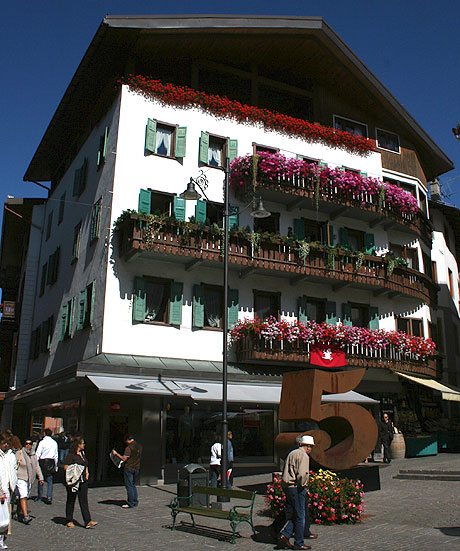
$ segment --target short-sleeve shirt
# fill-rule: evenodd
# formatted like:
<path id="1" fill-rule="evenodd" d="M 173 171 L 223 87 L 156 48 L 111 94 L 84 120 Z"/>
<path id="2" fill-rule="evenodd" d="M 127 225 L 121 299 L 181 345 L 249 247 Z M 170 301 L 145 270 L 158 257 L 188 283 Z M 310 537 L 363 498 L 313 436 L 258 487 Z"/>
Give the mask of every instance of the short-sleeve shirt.
<path id="1" fill-rule="evenodd" d="M 142 448 L 137 442 L 134 441 L 129 444 L 126 447 L 123 455 L 128 457 L 124 464 L 124 468 L 139 470 L 140 468 L 140 462 L 141 458 Z"/>
<path id="2" fill-rule="evenodd" d="M 64 463 L 64 465 L 78 464 L 84 466 L 84 467 L 88 467 L 88 461 L 84 453 L 80 454 L 69 452 L 66 457 Z"/>

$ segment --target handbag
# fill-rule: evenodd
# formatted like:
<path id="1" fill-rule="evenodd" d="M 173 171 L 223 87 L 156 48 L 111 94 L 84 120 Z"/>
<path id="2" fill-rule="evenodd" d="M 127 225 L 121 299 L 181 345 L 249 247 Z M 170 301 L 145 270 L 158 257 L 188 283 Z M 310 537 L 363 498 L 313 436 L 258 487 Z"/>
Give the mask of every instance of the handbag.
<path id="1" fill-rule="evenodd" d="M 55 467 L 55 463 L 54 459 L 50 459 L 49 458 L 45 459 L 40 459 L 39 462 L 40 468 L 44 477 L 47 476 L 55 474 L 56 470 Z"/>
<path id="2" fill-rule="evenodd" d="M 4 500 L 4 501 L 0 503 L 0 533 L 4 533 L 7 530 L 10 523 L 10 514 L 8 504 L 6 500 Z"/>

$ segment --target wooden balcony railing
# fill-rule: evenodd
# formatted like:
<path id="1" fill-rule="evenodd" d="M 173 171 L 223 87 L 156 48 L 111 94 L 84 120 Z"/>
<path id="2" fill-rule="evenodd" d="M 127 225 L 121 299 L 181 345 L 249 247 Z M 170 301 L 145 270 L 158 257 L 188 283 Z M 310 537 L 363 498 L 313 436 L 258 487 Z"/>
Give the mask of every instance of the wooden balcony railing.
<path id="1" fill-rule="evenodd" d="M 376 223 L 380 220 L 385 224 L 389 220 L 393 223 L 404 227 L 411 232 L 418 235 L 427 242 L 431 242 L 432 226 L 428 218 L 419 210 L 416 214 L 405 213 L 393 208 L 390 202 L 383 201 L 379 204 L 379 197 L 363 192 L 345 192 L 339 189 L 332 181 L 326 189 L 320 189 L 316 198 L 315 181 L 297 176 L 290 177 L 280 176 L 270 179 L 266 174 L 259 174 L 254 185 L 262 190 L 266 189 L 290 195 L 294 204 L 296 197 L 300 202 L 304 199 L 309 199 L 314 202 L 318 201 L 330 203 L 347 208 L 353 208 L 374 213 Z M 242 187 L 237 191 L 244 194 L 248 188 L 253 189 L 251 182 L 246 189 Z"/>
<path id="2" fill-rule="evenodd" d="M 244 277 L 254 271 L 276 272 L 290 278 L 293 284 L 304 279 L 328 281 L 337 288 L 352 286 L 371 289 L 377 294 L 388 293 L 392 296 L 403 295 L 414 298 L 428 304 L 436 302 L 437 286 L 424 274 L 403 266 L 398 266 L 390 273 L 388 262 L 381 257 L 365 255 L 358 264 L 356 258 L 344 252 L 337 251 L 332 255 L 329 249 L 311 249 L 308 255 L 302 256 L 301 251 L 280 241 L 261 242 L 257 245 L 248 241 L 246 237 L 231 235 L 229 242 L 229 265 L 240 269 L 240 276 Z M 146 222 L 139 218 L 135 213 L 119 227 L 120 256 L 126 260 L 138 253 L 149 251 L 150 255 L 169 255 L 183 262 L 222 262 L 221 238 L 207 230 L 190 231 L 190 225 L 186 228 L 167 225 L 156 231 L 149 229 Z"/>
<path id="3" fill-rule="evenodd" d="M 417 360 L 411 353 L 401 353 L 395 346 L 390 345 L 378 350 L 360 345 L 355 346 L 347 345 L 345 351 L 348 366 L 382 368 L 432 377 L 436 377 L 436 359 Z M 267 340 L 260 336 L 244 335 L 236 344 L 237 362 L 250 363 L 272 362 L 278 364 L 292 363 L 298 365 L 309 365 L 310 355 L 310 348 L 308 343 L 297 341 L 293 343 Z"/>

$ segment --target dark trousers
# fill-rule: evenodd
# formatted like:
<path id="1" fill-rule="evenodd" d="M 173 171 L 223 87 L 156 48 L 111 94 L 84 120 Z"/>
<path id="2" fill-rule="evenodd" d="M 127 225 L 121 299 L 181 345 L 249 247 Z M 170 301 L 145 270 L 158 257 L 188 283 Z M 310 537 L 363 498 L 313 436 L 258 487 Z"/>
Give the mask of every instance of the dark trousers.
<path id="1" fill-rule="evenodd" d="M 281 532 L 285 536 L 289 539 L 294 533 L 295 542 L 295 546 L 300 547 L 304 545 L 305 516 L 306 494 L 306 488 L 289 487 L 285 489 L 286 499 L 286 515 L 287 521 Z"/>
<path id="2" fill-rule="evenodd" d="M 135 483 L 136 474 L 140 471 L 136 469 L 124 468 L 124 481 L 127 493 L 127 504 L 131 507 L 135 507 L 139 504 L 137 489 Z"/>
<path id="3" fill-rule="evenodd" d="M 390 445 L 391 447 L 391 441 L 382 441 L 383 447 L 383 461 L 386 462 L 390 462 L 392 457 L 391 454 L 391 450 Z"/>
<path id="4" fill-rule="evenodd" d="M 73 516 L 76 499 L 78 495 L 78 499 L 83 519 L 85 526 L 91 521 L 91 516 L 89 511 L 88 500 L 88 482 L 86 481 L 80 484 L 77 492 L 73 492 L 67 485 L 66 488 L 67 492 L 66 511 L 66 522 L 73 522 Z"/>

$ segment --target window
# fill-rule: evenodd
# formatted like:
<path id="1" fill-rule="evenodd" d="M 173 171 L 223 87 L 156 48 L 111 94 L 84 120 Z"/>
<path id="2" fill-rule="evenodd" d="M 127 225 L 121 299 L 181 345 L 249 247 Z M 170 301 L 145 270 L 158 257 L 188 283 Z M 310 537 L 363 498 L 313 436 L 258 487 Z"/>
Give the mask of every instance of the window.
<path id="1" fill-rule="evenodd" d="M 412 336 L 422 337 L 424 336 L 423 327 L 423 322 L 421 319 L 398 317 L 396 321 L 397 323 L 397 331 L 400 331 Z"/>
<path id="2" fill-rule="evenodd" d="M 36 329 L 32 331 L 31 336 L 30 351 L 30 355 L 31 359 L 35 359 L 38 358 L 40 351 L 40 345 L 41 341 L 40 337 L 41 333 L 41 325 L 39 325 Z"/>
<path id="3" fill-rule="evenodd" d="M 146 127 L 145 144 L 144 148 L 145 154 L 153 154 L 165 157 L 174 158 L 181 158 L 185 157 L 186 151 L 186 127 L 181 127 L 148 118 Z"/>
<path id="4" fill-rule="evenodd" d="M 170 216 L 174 214 L 177 220 L 185 220 L 185 200 L 179 197 L 169 193 L 160 192 L 156 192 L 149 190 L 141 189 L 139 195 L 138 210 L 140 213 L 151 214 L 155 214 L 159 215 L 164 214 Z"/>
<path id="5" fill-rule="evenodd" d="M 134 282 L 133 305 L 133 321 L 137 322 L 154 323 L 162 323 L 181 326 L 182 318 L 183 290 L 183 283 L 178 282 L 166 279 L 145 277 L 136 277 Z M 94 293 L 94 282 L 91 296 L 93 301 Z"/>
<path id="6" fill-rule="evenodd" d="M 279 152 L 279 148 L 272 147 L 259 144 L 253 142 L 253 154 L 256 154 L 261 152 L 272 153 L 277 153 Z"/>
<path id="7" fill-rule="evenodd" d="M 296 157 L 297 160 L 301 160 L 310 164 L 317 165 L 319 165 L 319 161 L 317 159 L 313 159 L 305 156 L 303 155 L 297 154 Z"/>
<path id="8" fill-rule="evenodd" d="M 350 303 L 351 313 L 351 323 L 353 327 L 368 327 L 369 321 L 369 305 L 356 304 Z"/>
<path id="9" fill-rule="evenodd" d="M 420 209 L 426 217 L 428 215 L 427 208 L 427 204 L 426 195 L 422 192 L 419 189 L 419 205 Z"/>
<path id="10" fill-rule="evenodd" d="M 199 152 L 199 159 L 200 163 L 213 167 L 220 168 L 224 167 L 227 155 L 231 162 L 237 155 L 238 144 L 237 140 L 232 139 L 207 133 L 208 132 L 201 132 Z"/>
<path id="11" fill-rule="evenodd" d="M 327 222 L 319 222 L 312 220 L 302 218 L 300 219 L 294 219 L 293 233 L 292 234 L 296 240 L 300 241 L 304 240 L 308 242 L 319 242 L 326 244 L 332 245 L 333 241 L 333 227 Z M 289 228 L 288 232 L 288 236 L 291 236 L 292 228 Z"/>
<path id="12" fill-rule="evenodd" d="M 53 215 L 53 211 L 51 211 L 48 216 L 47 225 L 47 227 L 45 239 L 47 242 L 49 239 L 51 234 L 52 224 Z"/>
<path id="13" fill-rule="evenodd" d="M 264 218 L 254 218 L 254 231 L 260 233 L 268 232 L 269 233 L 279 233 L 279 225 L 280 213 L 275 212 L 271 212 L 271 216 Z"/>
<path id="14" fill-rule="evenodd" d="M 400 149 L 399 136 L 393 133 L 385 131 L 380 129 L 376 129 L 376 136 L 377 146 L 380 148 L 399 153 Z"/>
<path id="15" fill-rule="evenodd" d="M 453 275 L 452 271 L 448 268 L 448 281 L 449 291 L 451 295 L 451 297 L 454 297 L 453 277 Z"/>
<path id="16" fill-rule="evenodd" d="M 204 328 L 223 329 L 224 306 L 223 287 L 202 283 L 193 286 L 192 317 L 192 326 L 195 328 Z M 236 324 L 238 320 L 239 306 L 239 294 L 237 289 L 229 289 L 228 294 L 227 316 L 228 318 L 228 329 Z"/>
<path id="17" fill-rule="evenodd" d="M 341 131 L 346 132 L 362 137 L 367 138 L 368 134 L 367 129 L 367 125 L 340 117 L 334 115 L 333 119 L 334 123 L 334 128 Z"/>
<path id="18" fill-rule="evenodd" d="M 65 203 L 66 193 L 65 193 L 60 197 L 58 216 L 58 226 L 63 220 L 65 207 Z"/>
<path id="19" fill-rule="evenodd" d="M 417 198 L 416 186 L 411 184 L 410 184 L 393 179 L 384 177 L 384 182 L 398 187 L 404 191 L 411 194 L 413 197 Z"/>
<path id="20" fill-rule="evenodd" d="M 418 250 L 417 248 L 413 248 L 397 244 L 391 243 L 389 245 L 389 252 L 396 258 L 401 258 L 406 260 L 408 267 L 418 271 L 420 270 Z"/>
<path id="21" fill-rule="evenodd" d="M 357 251 L 363 251 L 369 254 L 375 254 L 375 238 L 374 234 L 369 233 L 349 228 L 339 228 L 339 243 L 341 247 L 348 248 Z"/>
<path id="22" fill-rule="evenodd" d="M 78 310 L 77 329 L 80 330 L 87 327 L 91 327 L 93 322 L 93 317 L 95 294 L 95 281 L 92 281 L 86 288 L 80 292 L 78 306 Z"/>
<path id="23" fill-rule="evenodd" d="M 71 262 L 75 262 L 78 258 L 79 257 L 79 253 L 81 237 L 81 227 L 82 225 L 81 220 L 74 229 L 74 234 L 72 254 L 72 258 Z"/>
<path id="24" fill-rule="evenodd" d="M 75 298 L 72 298 L 62 307 L 61 312 L 60 338 L 60 341 L 71 337 L 72 335 L 73 320 L 74 310 Z"/>
<path id="25" fill-rule="evenodd" d="M 429 255 L 423 252 L 422 253 L 423 263 L 424 269 L 424 273 L 431 279 L 433 279 L 432 263 Z"/>
<path id="26" fill-rule="evenodd" d="M 254 290 L 254 314 L 260 319 L 265 319 L 271 316 L 279 320 L 280 310 L 280 293 L 273 293 L 262 291 Z"/>
<path id="27" fill-rule="evenodd" d="M 88 162 L 86 158 L 85 158 L 81 167 L 75 170 L 74 177 L 73 192 L 73 196 L 79 197 L 83 192 L 86 186 L 87 176 L 87 170 Z"/>
<path id="28" fill-rule="evenodd" d="M 97 157 L 97 169 L 99 170 L 104 164 L 106 159 L 107 149 L 107 144 L 109 132 L 109 127 L 105 127 L 104 134 L 100 136 L 98 152 Z"/>
<path id="29" fill-rule="evenodd" d="M 437 266 L 436 261 L 432 261 L 431 263 L 432 269 L 432 278 L 435 283 L 437 283 L 438 279 L 437 272 Z"/>
<path id="30" fill-rule="evenodd" d="M 220 287 L 209 285 L 203 285 L 204 295 L 204 327 L 223 329 L 223 289 Z"/>
<path id="31" fill-rule="evenodd" d="M 91 220 L 90 239 L 91 242 L 98 239 L 100 230 L 101 209 L 102 203 L 102 197 L 97 202 L 93 204 L 91 216 Z"/>
<path id="32" fill-rule="evenodd" d="M 348 245 L 352 250 L 357 251 L 361 251 L 364 247 L 364 238 L 365 232 L 347 228 L 348 240 Z"/>
<path id="33" fill-rule="evenodd" d="M 47 273 L 48 263 L 45 263 L 42 267 L 41 278 L 39 296 L 41 296 L 44 294 L 45 288 L 47 281 Z"/>
<path id="34" fill-rule="evenodd" d="M 53 331 L 53 315 L 51 317 L 44 321 L 41 326 L 40 337 L 40 352 L 47 353 L 50 349 Z"/>
<path id="35" fill-rule="evenodd" d="M 304 296 L 299 298 L 299 321 L 304 323 L 308 321 L 314 321 L 318 323 L 326 322 L 326 299 L 315 298 Z"/>
<path id="36" fill-rule="evenodd" d="M 60 257 L 60 246 L 55 251 L 55 252 L 50 255 L 48 260 L 47 279 L 47 284 L 52 285 L 57 281 L 59 269 Z"/>

